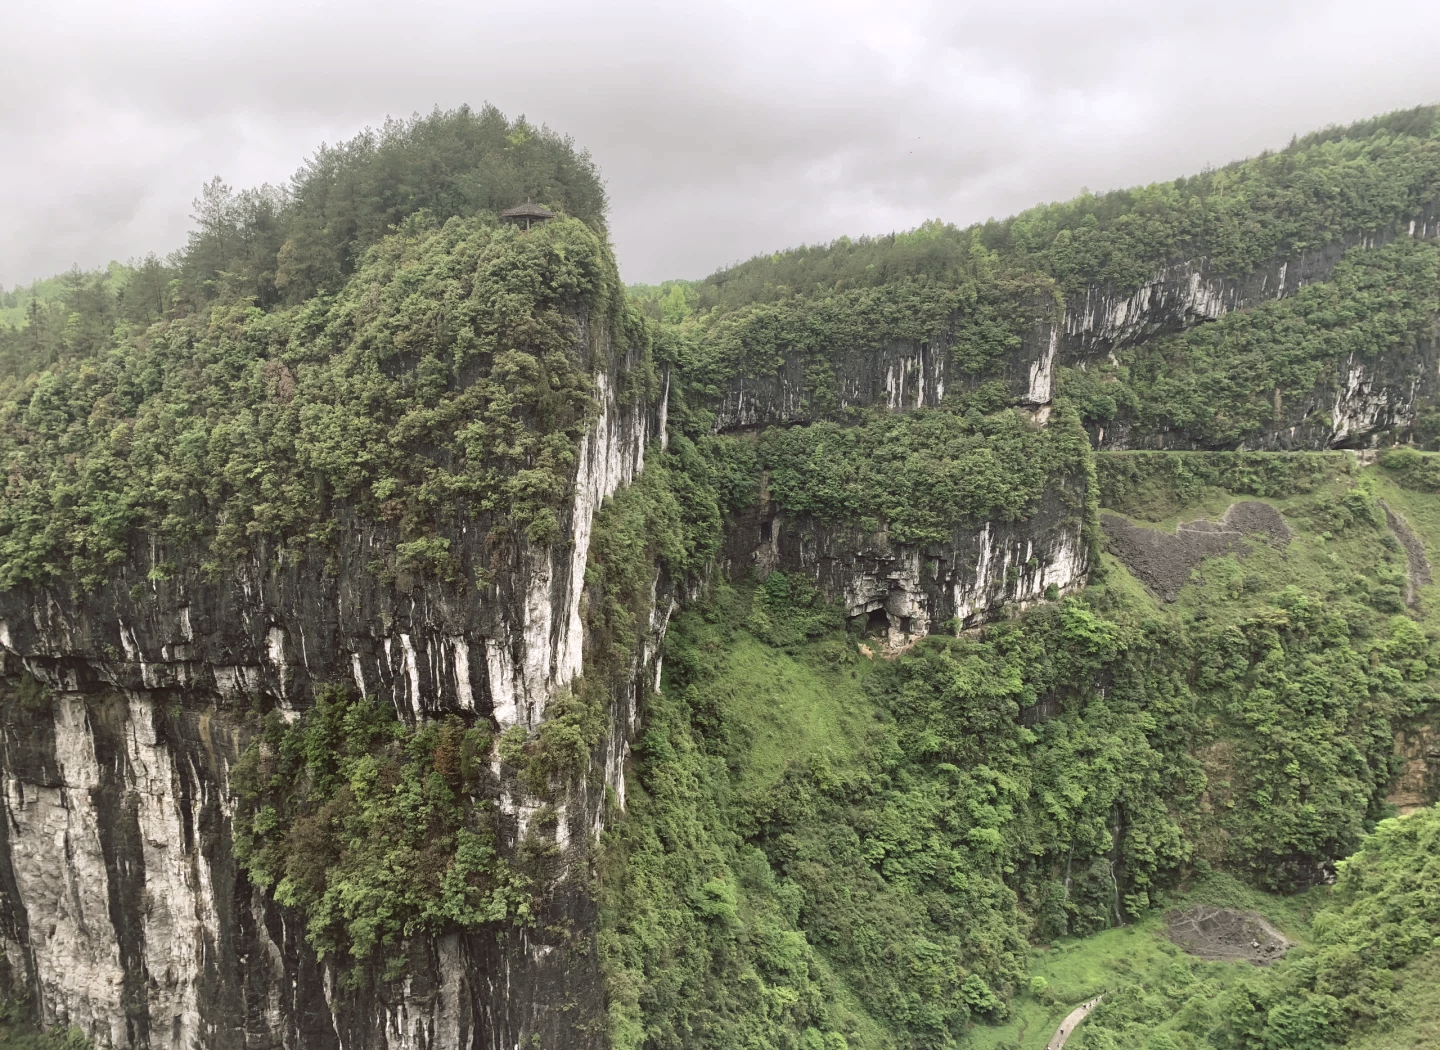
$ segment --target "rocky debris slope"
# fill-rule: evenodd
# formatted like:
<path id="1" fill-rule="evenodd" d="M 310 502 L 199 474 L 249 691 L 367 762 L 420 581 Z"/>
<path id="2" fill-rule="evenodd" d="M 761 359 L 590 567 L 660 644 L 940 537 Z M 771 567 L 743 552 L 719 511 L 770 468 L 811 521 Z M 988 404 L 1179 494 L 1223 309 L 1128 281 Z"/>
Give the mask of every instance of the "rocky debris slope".
<path id="1" fill-rule="evenodd" d="M 1401 515 L 1392 510 L 1384 501 L 1380 499 L 1379 504 L 1386 518 L 1387 524 L 1406 552 L 1407 568 L 1405 599 L 1407 605 L 1415 609 L 1419 603 L 1419 588 L 1430 585 L 1433 581 L 1430 568 L 1423 544 Z"/>
<path id="2" fill-rule="evenodd" d="M 1174 601 L 1190 579 L 1192 571 L 1206 559 L 1241 550 L 1246 536 L 1259 535 L 1282 547 L 1290 539 L 1290 530 L 1273 506 L 1259 501 L 1244 501 L 1232 505 L 1218 523 L 1200 519 L 1176 525 L 1174 534 L 1135 525 L 1125 518 L 1113 513 L 1102 514 L 1101 521 L 1109 549 L 1124 562 L 1131 572 L 1164 601 Z"/>
<path id="3" fill-rule="evenodd" d="M 1256 912 L 1229 908 L 1219 908 L 1207 905 L 1197 905 L 1183 911 L 1172 911 L 1166 915 L 1167 934 L 1172 941 L 1190 954 L 1209 961 L 1231 962 L 1245 960 L 1262 967 L 1282 958 L 1295 943 Z"/>

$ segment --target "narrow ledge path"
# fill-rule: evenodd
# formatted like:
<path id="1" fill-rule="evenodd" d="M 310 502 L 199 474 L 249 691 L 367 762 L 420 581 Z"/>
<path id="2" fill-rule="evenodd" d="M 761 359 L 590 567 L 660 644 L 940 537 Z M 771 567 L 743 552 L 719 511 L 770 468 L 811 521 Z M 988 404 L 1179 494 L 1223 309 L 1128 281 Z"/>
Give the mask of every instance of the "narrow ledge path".
<path id="1" fill-rule="evenodd" d="M 1080 1005 L 1064 1018 L 1055 1034 L 1046 1046 L 1046 1050 L 1061 1050 L 1075 1030 L 1084 1020 L 1103 1000 L 1105 996 L 1101 995 Z"/>

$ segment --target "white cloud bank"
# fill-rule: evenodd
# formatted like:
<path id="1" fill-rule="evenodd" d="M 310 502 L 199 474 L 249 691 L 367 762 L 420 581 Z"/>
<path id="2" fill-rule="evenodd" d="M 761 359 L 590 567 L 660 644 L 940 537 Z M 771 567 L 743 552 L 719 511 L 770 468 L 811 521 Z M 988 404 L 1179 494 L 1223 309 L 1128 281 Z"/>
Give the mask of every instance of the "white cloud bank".
<path id="1" fill-rule="evenodd" d="M 628 281 L 701 276 L 737 259 L 799 243 L 910 227 L 931 216 L 964 223 L 1012 213 L 1038 201 L 1180 175 L 1279 145 L 1314 127 L 1440 99 L 1440 5 L 1420 0 L 1168 3 L 1163 0 L 1024 0 L 1002 4 L 780 0 L 710 4 L 533 2 L 187 2 L 79 3 L 59 1 L 5 13 L 0 56 L 0 284 L 180 246 L 199 184 L 218 173 L 237 186 L 285 180 L 321 140 L 337 141 L 390 116 L 485 101 L 572 135 L 594 155 L 608 182 L 614 240 Z"/>

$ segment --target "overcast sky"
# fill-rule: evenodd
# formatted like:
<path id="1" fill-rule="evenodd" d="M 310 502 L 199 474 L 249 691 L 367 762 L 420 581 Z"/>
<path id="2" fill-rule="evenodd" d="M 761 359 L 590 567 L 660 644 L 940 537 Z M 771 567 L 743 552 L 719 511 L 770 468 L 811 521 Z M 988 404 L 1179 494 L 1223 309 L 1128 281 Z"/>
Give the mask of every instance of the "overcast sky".
<path id="1" fill-rule="evenodd" d="M 969 2 L 758 0 L 737 3 L 418 0 L 35 2 L 0 0 L 0 283 L 7 284 L 181 246 L 200 184 L 217 173 L 236 186 L 285 181 L 319 142 L 343 139 L 385 117 L 485 101 L 567 133 L 592 152 L 608 184 L 613 237 L 627 281 L 701 276 L 733 261 L 799 243 L 908 228 L 932 216 L 963 224 L 1075 194 L 1171 177 L 1285 144 L 1294 133 L 1440 99 L 1440 4 L 1433 0 L 1208 0 L 1000 0 Z"/>

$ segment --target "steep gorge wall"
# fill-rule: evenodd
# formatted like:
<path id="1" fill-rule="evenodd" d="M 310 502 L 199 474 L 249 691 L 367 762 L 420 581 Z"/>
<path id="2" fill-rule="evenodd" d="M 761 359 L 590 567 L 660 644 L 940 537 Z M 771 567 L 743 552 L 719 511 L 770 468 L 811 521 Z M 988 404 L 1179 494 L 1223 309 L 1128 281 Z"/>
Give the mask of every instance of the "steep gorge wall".
<path id="1" fill-rule="evenodd" d="M 1081 589 L 1088 578 L 1091 554 L 1085 534 L 1085 479 L 1064 477 L 1045 491 L 1033 515 L 1020 522 L 957 523 L 946 544 L 898 544 L 858 527 L 827 524 L 810 515 L 789 515 L 772 503 L 761 504 L 732 523 L 722 555 L 723 568 L 733 576 L 781 570 L 810 576 L 829 599 L 842 601 L 846 616 L 883 635 L 888 645 L 897 647 L 932 633 L 964 630 Z"/>
<path id="2" fill-rule="evenodd" d="M 821 380 L 834 388 L 817 392 L 801 355 L 789 353 L 773 374 L 737 379 L 728 386 L 716 410 L 715 431 L 722 433 L 809 421 L 818 402 L 848 409 L 879 406 L 897 410 L 936 407 L 947 393 L 998 379 L 1014 403 L 1041 410 L 1053 400 L 1057 366 L 1088 367 L 1108 361 L 1116 351 L 1274 300 L 1292 296 L 1305 286 L 1328 280 L 1345 252 L 1356 246 L 1376 247 L 1399 237 L 1440 238 L 1440 202 L 1431 203 L 1398 229 L 1356 233 L 1323 246 L 1274 257 L 1240 278 L 1224 274 L 1204 256 L 1163 265 L 1136 290 L 1095 283 L 1068 299 L 1058 320 L 1039 308 L 1018 349 L 981 376 L 961 374 L 951 357 L 958 327 L 954 320 L 929 342 L 893 342 L 876 354 L 842 353 Z M 1252 443 L 1263 449 L 1316 449 L 1351 446 L 1377 431 L 1412 425 L 1419 404 L 1440 394 L 1440 353 L 1432 340 L 1383 362 L 1348 360 L 1337 363 L 1336 394 L 1318 391 L 1309 402 L 1285 407 L 1293 421 Z M 1201 448 L 1184 434 L 1141 435 L 1123 418 L 1111 426 L 1091 428 L 1096 448 Z M 1317 409 L 1332 418 L 1330 427 L 1305 423 Z"/>
<path id="3" fill-rule="evenodd" d="M 546 701 L 581 672 L 586 643 L 584 583 L 595 514 L 604 498 L 640 474 L 648 439 L 664 441 L 665 405 L 624 404 L 616 395 L 633 361 L 593 360 L 603 411 L 582 442 L 559 543 L 545 549 L 497 537 L 472 521 L 446 537 L 461 565 L 483 567 L 489 582 L 480 590 L 405 571 L 387 558 L 401 536 L 388 524 L 343 515 L 333 544 L 299 555 L 261 547 L 218 580 L 203 573 L 199 552 L 153 548 L 138 553 L 98 591 L 80 596 L 62 585 L 0 595 L 0 717 L 8 822 L 0 850 L 0 930 L 11 992 L 29 997 L 43 1021 L 77 1025 L 104 1047 L 510 1047 L 538 1037 L 546 1047 L 601 1047 L 605 1037 L 589 857 L 610 797 L 624 807 L 625 765 L 647 691 L 658 687 L 664 631 L 680 597 L 657 568 L 647 614 L 588 776 L 579 776 L 552 806 L 528 793 L 512 769 L 496 760 L 482 791 L 497 802 L 505 851 L 536 835 L 553 843 L 532 925 L 491 927 L 404 944 L 405 977 L 344 988 L 334 961 L 317 961 L 298 916 L 251 886 L 233 858 L 231 769 L 257 731 L 256 709 L 273 706 L 293 721 L 309 706 L 318 685 L 347 681 L 412 722 L 452 714 L 530 727 L 544 720 Z M 1083 489 L 1048 492 L 1033 521 L 957 526 L 950 542 L 923 549 L 892 546 L 885 538 L 755 509 L 756 520 L 732 523 L 727 559 L 734 571 L 783 567 L 810 574 L 856 617 L 883 612 L 894 645 L 956 621 L 964 627 L 1082 585 L 1089 560 L 1082 538 Z M 881 362 L 866 374 L 897 385 L 896 410 L 930 397 L 897 362 Z M 21 669 L 54 690 L 48 703 L 20 698 Z M 762 543 L 759 515 L 772 525 Z"/>
<path id="4" fill-rule="evenodd" d="M 356 993 L 337 988 L 334 963 L 318 964 L 296 916 L 251 887 L 232 859 L 230 769 L 256 730 L 250 711 L 258 699 L 296 718 L 322 683 L 349 681 L 411 721 L 452 712 L 530 727 L 544 717 L 546 700 L 580 673 L 585 639 L 581 602 L 593 516 L 602 499 L 637 476 L 664 405 L 624 404 L 614 395 L 631 361 L 601 352 L 591 363 L 601 395 L 601 415 L 583 439 L 559 544 L 537 548 L 521 539 L 501 544 L 472 523 L 448 538 L 462 564 L 483 566 L 493 582 L 481 589 L 374 569 L 399 538 L 388 525 L 345 518 L 333 549 L 294 558 L 265 548 L 218 580 L 205 578 L 197 552 L 150 550 L 92 595 L 75 595 L 62 585 L 0 594 L 0 649 L 10 685 L 22 667 L 56 692 L 48 705 L 5 700 L 3 752 L 7 822 L 0 845 L 0 930 L 13 993 L 28 997 L 44 1022 L 78 1025 L 102 1046 L 205 1047 L 510 1047 L 536 1036 L 547 1046 L 601 1046 L 602 1000 L 586 857 L 610 788 L 623 798 L 623 760 L 637 720 L 636 687 L 653 679 L 670 602 L 657 598 L 657 613 L 596 761 L 605 782 L 580 776 L 559 806 L 553 833 L 558 851 L 532 927 L 493 928 L 408 944 L 409 976 Z M 513 850 L 539 806 L 497 761 L 486 792 L 500 803 L 503 846 Z M 177 567 L 168 579 L 147 579 L 153 564 L 168 560 Z"/>

